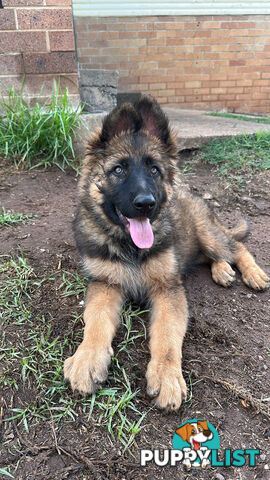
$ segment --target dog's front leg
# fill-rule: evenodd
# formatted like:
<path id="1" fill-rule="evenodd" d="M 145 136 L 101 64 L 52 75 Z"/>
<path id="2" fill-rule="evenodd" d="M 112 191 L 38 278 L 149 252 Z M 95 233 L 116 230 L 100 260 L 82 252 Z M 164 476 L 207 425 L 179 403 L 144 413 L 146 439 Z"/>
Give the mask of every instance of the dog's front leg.
<path id="1" fill-rule="evenodd" d="M 113 352 L 111 345 L 115 332 L 120 320 L 120 310 L 123 297 L 119 289 L 100 282 L 94 282 L 89 285 L 86 297 L 86 304 L 84 314 L 85 327 L 83 340 L 74 355 L 66 360 L 64 364 L 64 376 L 70 383 L 73 390 L 77 390 L 83 394 L 94 392 L 100 384 L 107 378 L 108 368 Z"/>
<path id="2" fill-rule="evenodd" d="M 182 345 L 187 325 L 188 309 L 185 294 L 183 287 L 180 285 L 173 288 L 165 288 L 158 290 L 151 295 L 152 307 L 152 314 L 150 332 L 150 341 L 151 359 L 148 366 L 146 375 L 147 381 L 147 391 L 150 396 L 155 396 L 157 406 L 173 410 L 177 410 L 180 406 L 182 401 L 182 397 L 186 395 L 187 390 L 185 381 L 182 374 L 181 362 L 182 358 Z"/>

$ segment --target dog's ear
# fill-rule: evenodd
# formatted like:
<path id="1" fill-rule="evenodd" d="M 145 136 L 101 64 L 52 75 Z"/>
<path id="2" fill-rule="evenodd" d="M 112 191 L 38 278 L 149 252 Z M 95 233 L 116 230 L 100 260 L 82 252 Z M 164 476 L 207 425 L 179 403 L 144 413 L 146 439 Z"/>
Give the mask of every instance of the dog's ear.
<path id="1" fill-rule="evenodd" d="M 137 131 L 141 128 L 142 121 L 138 114 L 132 105 L 128 103 L 124 103 L 120 107 L 116 107 L 110 114 L 106 116 L 103 122 L 102 130 L 100 136 L 100 141 L 105 144 L 111 140 L 114 137 L 119 135 L 123 132 L 129 131 L 133 133 Z"/>
<path id="2" fill-rule="evenodd" d="M 190 437 L 188 437 L 188 424 L 186 424 L 176 430 L 176 434 L 178 434 L 183 440 L 184 441 L 188 441 L 186 440 Z"/>
<path id="3" fill-rule="evenodd" d="M 155 99 L 149 95 L 144 95 L 133 105 L 140 115 L 142 119 L 142 128 L 149 132 L 152 136 L 156 137 L 166 144 L 168 141 L 170 136 L 170 132 L 168 119 L 164 113 Z"/>
<path id="4" fill-rule="evenodd" d="M 202 426 L 200 427 L 204 429 L 202 430 L 209 430 L 208 426 L 207 421 L 199 421 L 197 422 L 198 426 Z"/>

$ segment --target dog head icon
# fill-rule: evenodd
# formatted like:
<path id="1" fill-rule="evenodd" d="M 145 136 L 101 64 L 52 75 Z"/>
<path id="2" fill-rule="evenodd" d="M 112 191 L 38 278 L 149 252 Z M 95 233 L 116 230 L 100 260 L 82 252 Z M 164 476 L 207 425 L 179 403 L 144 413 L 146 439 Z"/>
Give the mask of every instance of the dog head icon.
<path id="1" fill-rule="evenodd" d="M 183 440 L 188 442 L 191 446 L 193 450 L 197 450 L 200 448 L 201 444 L 213 438 L 213 433 L 209 429 L 208 425 L 206 421 L 199 420 L 197 423 L 193 422 L 191 423 L 187 423 L 176 430 L 176 432 Z"/>

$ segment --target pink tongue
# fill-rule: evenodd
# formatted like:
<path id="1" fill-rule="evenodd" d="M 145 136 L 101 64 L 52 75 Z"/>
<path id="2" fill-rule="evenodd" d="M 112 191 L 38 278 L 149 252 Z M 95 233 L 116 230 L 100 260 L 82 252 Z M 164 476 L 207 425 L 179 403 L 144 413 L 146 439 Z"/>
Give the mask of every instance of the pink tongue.
<path id="1" fill-rule="evenodd" d="M 149 248 L 153 245 L 154 237 L 149 219 L 148 218 L 128 219 L 129 223 L 129 231 L 132 239 L 135 244 L 138 248 Z"/>

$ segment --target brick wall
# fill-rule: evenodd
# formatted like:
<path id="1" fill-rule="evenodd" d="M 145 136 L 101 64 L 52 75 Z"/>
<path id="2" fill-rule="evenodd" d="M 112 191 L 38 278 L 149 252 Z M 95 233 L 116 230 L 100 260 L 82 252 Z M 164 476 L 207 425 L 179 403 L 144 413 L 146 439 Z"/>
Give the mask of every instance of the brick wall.
<path id="1" fill-rule="evenodd" d="M 131 17 L 107 18 L 79 17 L 75 18 L 79 68 L 108 69 L 119 70 L 120 74 L 119 91 L 140 91 L 154 95 L 163 104 L 171 104 L 186 108 L 190 108 L 259 113 L 270 113 L 270 15 L 217 16 Z"/>
<path id="2" fill-rule="evenodd" d="M 68 87 L 73 102 L 78 103 L 78 86 L 71 4 L 71 0 L 2 0 L 3 7 L 0 11 L 0 93 L 4 94 L 7 86 L 14 86 L 20 88 L 23 76 L 25 79 L 24 91 L 33 101 L 40 93 L 42 88 L 42 97 L 46 97 L 52 93 L 53 80 L 59 81 L 62 87 Z"/>

